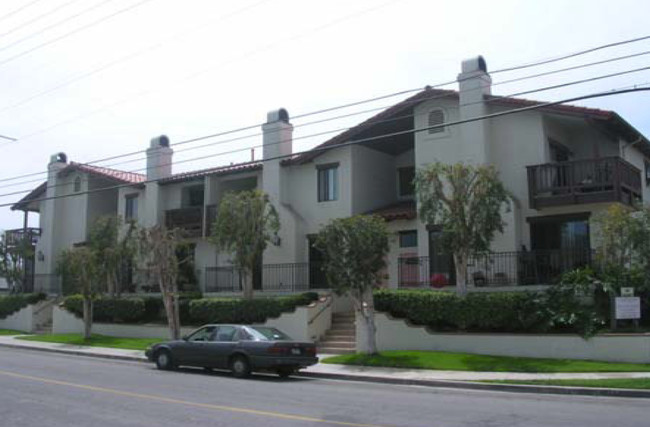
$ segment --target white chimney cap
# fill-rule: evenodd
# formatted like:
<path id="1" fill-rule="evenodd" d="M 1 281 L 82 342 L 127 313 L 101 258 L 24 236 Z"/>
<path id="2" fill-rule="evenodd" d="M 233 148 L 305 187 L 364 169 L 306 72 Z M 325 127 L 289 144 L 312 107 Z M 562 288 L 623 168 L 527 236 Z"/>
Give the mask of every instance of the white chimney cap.
<path id="1" fill-rule="evenodd" d="M 480 72 L 487 73 L 487 65 L 485 59 L 480 54 L 479 56 L 467 59 L 462 62 L 462 73 L 467 73 Z"/>
<path id="2" fill-rule="evenodd" d="M 152 138 L 151 140 L 150 147 L 153 148 L 163 147 L 167 148 L 171 145 L 170 144 L 169 138 L 165 135 L 160 135 L 160 136 Z"/>
<path id="3" fill-rule="evenodd" d="M 64 152 L 60 152 L 52 155 L 51 155 L 50 159 L 50 163 L 67 163 L 67 156 Z"/>
<path id="4" fill-rule="evenodd" d="M 289 115 L 286 109 L 282 108 L 279 108 L 281 109 L 271 111 L 267 113 L 267 123 L 272 123 L 278 121 L 282 121 L 288 124 L 289 120 Z"/>

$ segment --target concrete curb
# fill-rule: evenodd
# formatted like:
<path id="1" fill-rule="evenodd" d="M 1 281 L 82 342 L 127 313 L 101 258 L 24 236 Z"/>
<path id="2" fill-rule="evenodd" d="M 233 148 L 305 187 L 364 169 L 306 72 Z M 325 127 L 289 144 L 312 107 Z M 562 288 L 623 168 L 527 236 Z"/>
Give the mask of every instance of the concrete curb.
<path id="1" fill-rule="evenodd" d="M 422 380 L 386 377 L 332 373 L 301 372 L 295 377 L 328 379 L 376 383 L 457 389 L 510 392 L 521 393 L 611 397 L 630 398 L 643 398 L 650 399 L 650 390 L 622 389 L 575 387 L 549 386 L 545 385 L 502 384 L 482 382 L 439 380 Z M 143 357 L 94 353 L 79 350 L 37 347 L 27 345 L 0 343 L 0 347 L 12 348 L 81 356 L 114 360 L 122 360 L 149 363 L 147 359 Z"/>

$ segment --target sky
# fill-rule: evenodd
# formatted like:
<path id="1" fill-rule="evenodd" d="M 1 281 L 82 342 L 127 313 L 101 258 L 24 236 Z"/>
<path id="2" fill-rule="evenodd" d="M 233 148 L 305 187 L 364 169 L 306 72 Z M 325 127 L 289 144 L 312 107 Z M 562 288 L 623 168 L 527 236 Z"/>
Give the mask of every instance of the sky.
<path id="1" fill-rule="evenodd" d="M 87 162 L 146 149 L 151 138 L 165 133 L 173 143 L 264 123 L 267 112 L 284 106 L 291 117 L 406 90 L 455 81 L 463 59 L 483 54 L 490 71 L 552 58 L 592 47 L 650 35 L 646 20 L 650 13 L 650 1 L 551 0 L 537 1 L 358 0 L 354 1 L 238 0 L 1 0 L 0 5 L 0 134 L 17 140 L 0 139 L 0 204 L 15 202 L 25 194 L 5 194 L 34 189 L 46 175 L 7 180 L 20 175 L 45 171 L 50 155 L 64 151 L 72 161 Z M 561 68 L 650 51 L 650 39 L 598 51 L 569 60 L 493 75 L 493 94 L 504 95 L 650 66 L 650 54 L 509 84 L 499 82 Z M 174 173 L 250 160 L 252 147 L 258 160 L 261 154 L 259 128 L 238 134 L 213 138 L 176 148 Z M 312 125 L 308 122 L 390 106 L 409 95 L 405 95 L 294 120 L 294 151 L 306 150 L 337 134 L 328 132 L 353 126 L 368 117 L 370 112 Z M 581 101 L 575 104 L 614 110 L 644 134 L 650 137 L 650 91 Z M 650 83 L 650 69 L 524 96 L 528 98 L 553 101 L 580 95 Z M 97 164 L 130 171 L 143 171 L 142 153 Z M 0 229 L 22 227 L 22 214 L 0 206 Z M 249 135 L 247 139 L 229 142 L 229 138 Z M 37 215 L 32 214 L 31 225 L 37 225 Z"/>

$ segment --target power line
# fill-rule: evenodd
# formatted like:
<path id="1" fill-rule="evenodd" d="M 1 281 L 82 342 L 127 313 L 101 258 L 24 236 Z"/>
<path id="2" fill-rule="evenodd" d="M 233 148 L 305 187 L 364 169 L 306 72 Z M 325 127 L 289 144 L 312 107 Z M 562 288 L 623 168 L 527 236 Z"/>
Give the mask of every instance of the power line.
<path id="1" fill-rule="evenodd" d="M 89 70 L 81 74 L 62 81 L 51 87 L 31 95 L 13 104 L 0 108 L 0 113 L 8 111 L 26 104 L 34 100 L 92 76 L 100 73 L 115 66 L 139 57 L 143 54 L 160 48 L 170 41 L 188 34 L 186 30 L 175 33 L 175 34 L 160 41 L 104 64 Z M 271 0 L 262 0 L 220 17 L 216 20 L 211 20 L 203 25 L 191 29 L 190 33 L 197 31 L 208 26 L 211 26 L 256 7 Z"/>
<path id="2" fill-rule="evenodd" d="M 633 88 L 596 93 L 550 102 L 484 115 L 466 119 L 448 122 L 416 129 L 394 132 L 387 134 L 350 141 L 331 146 L 318 147 L 300 152 L 277 156 L 259 161 L 261 163 L 277 160 L 289 159 L 296 156 L 309 153 L 319 152 L 323 152 L 344 147 L 362 144 L 379 140 L 389 138 L 426 131 L 478 121 L 496 118 L 534 110 L 546 108 L 565 103 L 579 101 L 583 100 L 635 92 L 650 91 L 650 88 Z M 31 202 L 37 202 L 77 196 L 84 194 L 89 194 L 136 186 L 160 181 L 167 178 L 160 178 L 143 181 L 145 182 L 123 184 L 96 189 L 88 190 L 70 194 L 58 195 L 48 197 L 44 197 L 32 200 Z M 0 204 L 0 207 L 9 207 L 14 205 L 18 202 Z M 246 151 L 249 149 L 240 149 L 239 151 Z"/>
<path id="3" fill-rule="evenodd" d="M 52 9 L 47 12 L 42 14 L 15 27 L 1 34 L 0 33 L 0 38 L 4 37 L 36 22 L 42 19 L 59 11 L 59 10 L 63 9 L 71 4 L 72 4 L 77 2 L 81 0 L 71 0 L 67 2 Z M 1 50 L 5 50 L 4 49 L 0 49 Z"/>
<path id="4" fill-rule="evenodd" d="M 0 21 L 4 20 L 18 13 L 36 3 L 42 0 L 34 0 L 30 2 L 6 14 L 0 17 Z"/>
<path id="5" fill-rule="evenodd" d="M 565 87 L 623 75 L 650 69 L 650 67 L 643 67 L 584 79 L 513 93 L 504 97 L 513 97 Z M 199 149 L 249 139 L 263 134 L 257 133 L 209 143 L 178 150 L 177 153 Z M 546 75 L 578 68 L 582 68 L 588 64 L 571 67 L 499 82 L 491 86 L 496 86 L 539 76 L 541 74 Z M 311 125 L 362 114 L 356 111 L 355 113 L 323 119 L 294 126 L 299 127 Z M 340 128 L 296 138 L 293 139 L 306 139 L 347 130 L 350 128 Z M 448 97 L 447 94 L 414 99 L 410 102 L 417 103 Z M 209 135 L 179 142 L 171 146 L 176 146 L 211 138 L 216 135 Z M 12 187 L 41 181 L 41 179 L 36 179 L 0 186 L 0 188 Z M 377 124 L 399 120 L 414 116 L 410 114 L 373 122 Z M 112 167 L 123 164 L 132 163 L 146 159 L 146 157 L 138 158 L 107 165 L 103 167 Z M 239 133 L 242 129 L 249 130 L 253 128 L 257 129 L 260 125 L 253 126 L 223 133 L 217 136 L 223 136 L 234 133 Z M 644 53 L 640 53 L 603 61 L 598 61 L 591 64 L 600 64 L 623 58 L 638 56 Z M 466 104 L 468 106 L 484 102 L 488 104 L 496 101 L 503 97 L 496 97 L 488 100 Z M 140 168 L 126 172 L 134 173 L 147 170 L 147 168 Z M 139 150 L 128 155 L 140 154 L 144 150 Z M 112 156 L 115 159 L 127 156 L 125 155 Z M 365 110 L 361 113 L 367 113 L 372 110 Z M 388 108 L 384 106 L 378 109 Z M 303 113 L 302 117 L 307 116 Z M 474 90 L 482 90 L 478 88 Z"/>
<path id="6" fill-rule="evenodd" d="M 44 47 L 46 47 L 66 38 L 93 27 L 124 13 L 125 13 L 153 0 L 142 0 L 132 5 L 121 9 L 108 15 L 89 23 L 48 41 L 35 46 L 22 52 L 1 61 L 0 62 L 0 67 L 1 67 L 12 61 Z M 114 0 L 103 0 L 105 1 L 99 5 L 101 5 Z"/>
<path id="7" fill-rule="evenodd" d="M 0 138 L 5 139 L 11 141 L 17 141 L 17 139 L 15 138 L 3 135 L 0 135 Z"/>
<path id="8" fill-rule="evenodd" d="M 518 66 L 500 69 L 491 72 L 490 74 L 494 74 L 507 71 L 512 71 L 518 68 L 524 69 L 529 68 L 535 64 L 539 65 L 562 60 L 568 57 L 573 57 L 613 46 L 619 46 L 624 44 L 633 43 L 650 38 L 650 36 L 645 36 L 594 47 L 557 58 L 548 60 L 541 60 L 534 64 L 529 63 Z M 332 107 L 298 115 L 293 117 L 295 119 L 350 107 L 393 97 L 421 90 L 420 88 L 414 88 L 364 100 Z M 527 78 L 537 77 L 580 68 L 633 57 L 646 54 L 648 52 L 643 52 L 639 54 L 629 55 L 584 65 L 580 65 L 538 74 L 534 76 L 514 79 L 499 83 L 493 84 L 493 86 L 523 80 Z M 229 131 L 222 132 L 191 139 L 173 145 L 179 145 L 239 132 L 259 127 L 262 123 L 252 125 Z M 120 158 L 129 157 L 141 153 L 142 149 L 137 151 L 95 160 L 85 163 L 88 164 L 93 164 Z M 9 178 L 0 179 L 0 182 L 13 180 L 48 173 L 46 172 L 36 172 Z M 430 87 L 435 88 L 442 87 L 459 82 L 455 80 L 438 84 Z"/>

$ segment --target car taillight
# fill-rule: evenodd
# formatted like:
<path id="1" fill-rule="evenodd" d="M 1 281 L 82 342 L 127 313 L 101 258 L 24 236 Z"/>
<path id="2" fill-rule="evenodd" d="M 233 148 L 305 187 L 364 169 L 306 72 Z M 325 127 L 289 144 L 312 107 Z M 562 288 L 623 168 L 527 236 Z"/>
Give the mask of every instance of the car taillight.
<path id="1" fill-rule="evenodd" d="M 316 347 L 306 347 L 304 350 L 306 355 L 311 356 L 316 356 Z"/>
<path id="2" fill-rule="evenodd" d="M 283 354 L 287 354 L 289 351 L 289 347 L 278 345 L 275 345 L 268 347 L 267 351 L 268 353 L 278 355 Z"/>

